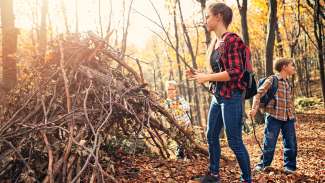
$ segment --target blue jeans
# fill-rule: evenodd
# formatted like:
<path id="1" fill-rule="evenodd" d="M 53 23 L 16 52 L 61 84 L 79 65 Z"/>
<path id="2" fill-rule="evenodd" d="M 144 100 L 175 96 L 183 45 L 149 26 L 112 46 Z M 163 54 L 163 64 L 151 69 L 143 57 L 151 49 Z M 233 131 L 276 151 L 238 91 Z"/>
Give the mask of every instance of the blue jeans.
<path id="1" fill-rule="evenodd" d="M 274 118 L 271 116 L 267 115 L 265 121 L 264 139 L 263 146 L 263 155 L 261 156 L 261 160 L 259 164 L 257 164 L 263 167 L 268 166 L 270 166 L 271 162 L 272 162 L 277 141 L 280 130 L 281 130 L 283 139 L 284 153 L 284 167 L 285 167 L 291 170 L 296 170 L 297 143 L 296 139 L 295 126 L 295 120 L 290 120 L 284 121 L 278 120 Z"/>
<path id="2" fill-rule="evenodd" d="M 231 99 L 227 99 L 223 97 L 219 97 L 218 100 L 214 95 L 211 103 L 210 108 L 208 116 L 207 137 L 209 149 L 209 155 L 210 163 L 209 168 L 211 173 L 219 173 L 219 164 L 221 151 L 219 139 L 219 135 L 222 128 L 224 125 L 229 146 L 235 154 L 240 167 L 242 172 L 241 178 L 246 181 L 251 182 L 251 177 L 250 162 L 249 155 L 243 143 L 242 136 L 242 118 L 243 114 L 242 101 L 242 97 L 241 93 L 237 92 L 232 95 Z"/>

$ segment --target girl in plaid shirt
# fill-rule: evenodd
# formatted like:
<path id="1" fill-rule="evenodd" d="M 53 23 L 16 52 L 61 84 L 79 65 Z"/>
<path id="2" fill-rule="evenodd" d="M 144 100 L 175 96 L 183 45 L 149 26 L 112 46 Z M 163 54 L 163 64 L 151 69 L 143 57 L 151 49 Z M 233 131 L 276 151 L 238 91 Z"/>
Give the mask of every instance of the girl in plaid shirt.
<path id="1" fill-rule="evenodd" d="M 246 84 L 243 80 L 244 70 L 244 55 L 246 46 L 241 38 L 237 34 L 229 32 L 227 29 L 232 20 L 233 13 L 230 7 L 223 3 L 212 3 L 207 7 L 206 26 L 209 32 L 214 32 L 217 38 L 212 40 L 209 47 L 207 55 L 207 59 L 213 73 L 206 73 L 190 70 L 186 73 L 188 78 L 194 80 L 199 83 L 213 82 L 215 87 L 211 88 L 214 94 L 211 102 L 208 116 L 207 129 L 207 136 L 209 155 L 209 176 L 206 176 L 213 182 L 220 182 L 219 171 L 219 166 L 221 150 L 219 136 L 221 129 L 224 127 L 229 145 L 236 157 L 242 172 L 241 181 L 249 183 L 252 181 L 251 177 L 250 162 L 249 155 L 242 139 L 242 129 L 243 109 L 244 92 Z"/>
<path id="2" fill-rule="evenodd" d="M 261 160 L 255 168 L 258 171 L 262 171 L 270 165 L 273 159 L 275 149 L 277 141 L 278 136 L 281 129 L 283 138 L 284 154 L 284 171 L 287 173 L 294 173 L 296 169 L 297 144 L 296 140 L 295 125 L 295 121 L 294 106 L 291 93 L 292 93 L 290 85 L 288 79 L 288 77 L 295 74 L 295 69 L 294 64 L 292 59 L 282 58 L 275 61 L 275 69 L 278 73 L 276 75 L 268 77 L 263 84 L 263 85 L 258 88 L 258 91 L 254 98 L 252 108 L 250 112 L 251 117 L 254 118 L 259 107 L 260 103 L 260 98 L 265 95 L 272 85 L 275 79 L 279 80 L 278 81 L 277 91 L 275 94 L 275 99 L 271 100 L 266 106 L 264 110 L 266 114 L 265 123 L 264 139 L 263 148 L 263 153 L 261 157 Z"/>

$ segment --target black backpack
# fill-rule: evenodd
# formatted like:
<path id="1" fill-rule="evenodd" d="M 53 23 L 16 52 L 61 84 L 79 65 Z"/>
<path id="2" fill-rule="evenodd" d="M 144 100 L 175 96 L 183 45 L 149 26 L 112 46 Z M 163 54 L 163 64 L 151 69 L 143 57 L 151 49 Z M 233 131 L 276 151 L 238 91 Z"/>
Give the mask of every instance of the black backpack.
<path id="1" fill-rule="evenodd" d="M 244 67 L 244 71 L 242 81 L 246 83 L 245 99 L 249 99 L 253 97 L 253 96 L 257 94 L 257 86 L 255 78 L 255 73 L 254 75 L 253 70 L 251 62 L 251 57 L 250 50 L 245 44 L 245 49 L 243 49 L 241 53 L 241 57 L 243 62 Z"/>
<path id="2" fill-rule="evenodd" d="M 244 68 L 243 76 L 241 81 L 245 83 L 246 83 L 245 94 L 245 99 L 249 99 L 253 97 L 253 96 L 257 94 L 257 86 L 255 78 L 255 74 L 253 72 L 253 68 L 251 62 L 251 56 L 249 47 L 245 44 L 245 48 L 241 50 L 240 55 L 241 59 L 243 63 Z M 211 93 L 214 93 L 214 87 L 216 86 L 215 82 L 210 82 L 210 86 L 209 90 L 213 92 Z M 232 33 L 229 32 L 224 35 L 223 39 L 225 42 L 225 38 Z"/>
<path id="3" fill-rule="evenodd" d="M 268 90 L 265 95 L 260 98 L 260 103 L 263 104 L 264 107 L 266 107 L 273 98 L 274 102 L 275 100 L 273 108 L 277 107 L 276 106 L 277 100 L 276 101 L 275 95 L 277 91 L 278 87 L 278 79 L 275 75 L 271 75 L 272 79 L 273 79 L 272 84 Z M 265 81 L 268 77 L 263 77 L 265 78 L 261 78 L 258 83 L 258 87 L 261 87 Z"/>

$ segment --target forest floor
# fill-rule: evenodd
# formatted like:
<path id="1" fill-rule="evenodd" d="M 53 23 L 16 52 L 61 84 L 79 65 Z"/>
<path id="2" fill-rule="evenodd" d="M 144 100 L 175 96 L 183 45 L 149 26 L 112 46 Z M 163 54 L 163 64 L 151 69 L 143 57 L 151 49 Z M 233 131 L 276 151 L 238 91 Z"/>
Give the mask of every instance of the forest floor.
<path id="1" fill-rule="evenodd" d="M 298 149 L 297 165 L 298 167 L 296 174 L 286 175 L 283 170 L 283 148 L 281 135 L 279 135 L 278 141 L 274 158 L 270 169 L 265 172 L 255 172 L 254 167 L 258 162 L 261 151 L 254 137 L 253 133 L 249 134 L 244 134 L 244 142 L 249 152 L 250 156 L 252 172 L 254 182 L 325 182 L 325 137 L 324 133 L 325 129 L 325 110 L 313 110 L 297 115 L 296 131 L 297 135 Z M 202 157 L 192 160 L 169 160 L 143 155 L 135 155 L 133 156 L 122 156 L 119 161 L 116 171 L 116 177 L 119 182 L 133 182 L 137 183 L 150 182 L 159 182 L 178 183 L 182 182 L 189 183 L 199 182 L 193 178 L 196 176 L 205 174 L 208 167 L 208 157 Z M 230 159 L 226 161 L 221 160 L 220 169 L 220 173 L 222 182 L 239 182 L 240 170 L 234 155 L 230 149 L 226 144 L 226 140 L 222 140 L 222 155 Z M 261 144 L 263 137 L 263 124 L 256 127 L 257 138 Z"/>

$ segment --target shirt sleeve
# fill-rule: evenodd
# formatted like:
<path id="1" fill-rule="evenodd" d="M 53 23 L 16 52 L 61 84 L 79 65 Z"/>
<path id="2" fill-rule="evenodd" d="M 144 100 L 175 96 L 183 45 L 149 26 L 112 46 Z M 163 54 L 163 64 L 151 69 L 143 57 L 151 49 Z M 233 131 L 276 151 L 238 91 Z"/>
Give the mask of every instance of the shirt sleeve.
<path id="1" fill-rule="evenodd" d="M 230 81 L 234 81 L 239 80 L 240 77 L 243 73 L 243 63 L 241 59 L 240 50 L 243 49 L 243 43 L 239 37 L 234 36 L 230 36 L 230 38 L 229 38 L 225 41 L 227 46 L 225 62 L 224 63 L 225 71 L 229 74 L 230 78 Z"/>
<path id="2" fill-rule="evenodd" d="M 259 108 L 260 102 L 260 98 L 265 95 L 268 90 L 271 86 L 273 82 L 273 81 L 272 77 L 268 77 L 262 85 L 258 88 L 257 93 L 254 97 L 253 102 L 252 109 L 257 110 Z"/>

